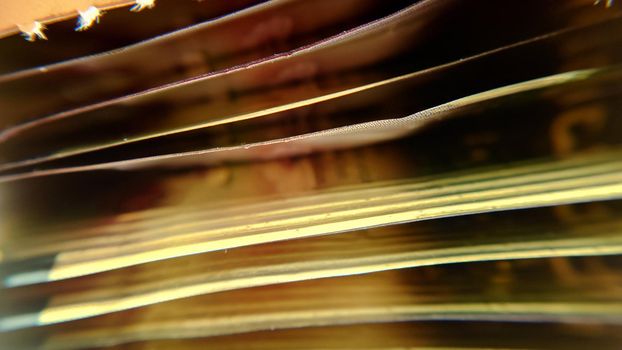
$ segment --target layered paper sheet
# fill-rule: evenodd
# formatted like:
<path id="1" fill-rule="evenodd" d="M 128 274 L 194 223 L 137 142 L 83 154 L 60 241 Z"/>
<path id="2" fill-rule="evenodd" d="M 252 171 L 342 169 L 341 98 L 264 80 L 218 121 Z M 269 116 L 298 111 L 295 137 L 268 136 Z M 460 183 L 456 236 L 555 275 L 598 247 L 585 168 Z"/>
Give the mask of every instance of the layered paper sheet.
<path id="1" fill-rule="evenodd" d="M 7 1 L 0 10 L 0 349 L 436 349 L 454 348 L 471 349 L 619 349 L 622 343 L 622 118 L 622 5 L 616 2 L 584 0 L 473 1 L 409 0 L 382 2 L 367 0 L 183 1 L 163 0 L 152 2 Z"/>

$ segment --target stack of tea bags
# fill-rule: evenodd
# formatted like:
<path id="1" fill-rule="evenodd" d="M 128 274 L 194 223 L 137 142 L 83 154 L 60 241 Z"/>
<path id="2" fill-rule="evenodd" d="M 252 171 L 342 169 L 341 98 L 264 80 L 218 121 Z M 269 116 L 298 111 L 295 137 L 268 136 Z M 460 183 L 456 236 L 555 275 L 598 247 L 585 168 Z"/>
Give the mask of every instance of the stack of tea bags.
<path id="1" fill-rule="evenodd" d="M 499 348 L 622 349 L 622 2 L 585 0 L 419 0 L 248 0 L 70 1 L 2 1 L 0 12 L 0 349 L 392 349 Z"/>

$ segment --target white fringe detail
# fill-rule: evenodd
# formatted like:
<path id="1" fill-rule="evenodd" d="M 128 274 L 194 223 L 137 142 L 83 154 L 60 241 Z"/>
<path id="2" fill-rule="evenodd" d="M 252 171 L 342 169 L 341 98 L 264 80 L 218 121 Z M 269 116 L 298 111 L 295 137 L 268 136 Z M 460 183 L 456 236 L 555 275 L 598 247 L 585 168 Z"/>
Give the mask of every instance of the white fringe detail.
<path id="1" fill-rule="evenodd" d="M 37 21 L 34 21 L 30 29 L 26 29 L 26 28 L 20 25 L 19 28 L 23 37 L 27 40 L 32 42 L 36 40 L 38 37 L 38 39 L 47 40 L 46 36 L 43 32 L 46 28 L 43 24 Z"/>
<path id="2" fill-rule="evenodd" d="M 603 2 L 605 2 L 605 7 L 609 8 L 610 7 L 613 5 L 614 0 L 607 0 Z M 600 4 L 604 0 L 595 0 L 594 5 L 596 5 Z"/>
<path id="3" fill-rule="evenodd" d="M 104 14 L 98 8 L 94 6 L 90 6 L 87 10 L 83 11 L 79 11 L 79 16 L 76 28 L 74 29 L 77 31 L 82 31 L 87 29 L 91 27 L 95 23 L 99 23 L 99 19 Z"/>
<path id="4" fill-rule="evenodd" d="M 137 12 L 138 12 L 146 8 L 153 8 L 155 5 L 155 0 L 136 0 L 136 4 L 130 8 L 130 11 Z"/>

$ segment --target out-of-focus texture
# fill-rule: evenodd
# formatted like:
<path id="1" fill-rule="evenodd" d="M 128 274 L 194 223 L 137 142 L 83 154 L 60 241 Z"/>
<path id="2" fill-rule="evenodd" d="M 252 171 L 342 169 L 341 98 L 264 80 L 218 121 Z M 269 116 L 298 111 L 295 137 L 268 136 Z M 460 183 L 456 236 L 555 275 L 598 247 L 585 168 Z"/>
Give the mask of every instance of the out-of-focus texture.
<path id="1" fill-rule="evenodd" d="M 515 1 L 404 0 L 384 2 L 365 0 L 182 1 L 160 0 L 150 10 L 131 14 L 127 7 L 102 11 L 109 3 L 88 3 L 71 19 L 47 25 L 47 41 L 28 41 L 15 35 L 0 39 L 0 344 L 8 349 L 429 349 L 622 348 L 622 6 L 616 2 L 537 0 Z M 34 2 L 8 1 L 10 7 L 28 9 Z M 151 7 L 152 2 L 139 1 L 134 9 Z M 73 7 L 72 1 L 58 1 L 57 6 Z"/>

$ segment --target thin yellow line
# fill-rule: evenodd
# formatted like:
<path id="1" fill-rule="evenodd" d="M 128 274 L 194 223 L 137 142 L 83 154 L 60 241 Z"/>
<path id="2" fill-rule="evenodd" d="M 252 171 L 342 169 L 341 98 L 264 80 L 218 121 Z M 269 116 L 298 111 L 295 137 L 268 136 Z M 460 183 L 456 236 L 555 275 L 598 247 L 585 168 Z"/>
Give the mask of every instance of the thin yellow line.
<path id="1" fill-rule="evenodd" d="M 307 99 L 277 106 L 253 112 L 239 114 L 185 127 L 180 127 L 166 131 L 151 133 L 121 141 L 116 141 L 70 150 L 54 152 L 49 156 L 22 161 L 13 162 L 0 166 L 0 170 L 8 170 L 42 162 L 49 160 L 62 158 L 126 144 L 179 133 L 247 120 L 282 112 L 334 99 L 407 80 L 421 75 L 427 72 L 427 70 L 410 73 L 376 82 Z M 542 88 L 585 79 L 591 76 L 608 70 L 610 68 L 596 68 L 562 73 L 515 84 L 494 89 L 462 98 L 448 104 L 460 105 L 465 106 L 469 104 L 522 91 Z M 444 68 L 456 63 L 453 62 L 438 68 Z"/>
<path id="2" fill-rule="evenodd" d="M 72 244 L 77 248 L 87 248 L 102 243 L 120 242 L 125 243 L 131 242 L 130 238 L 136 239 L 143 236 L 156 237 L 159 232 L 169 232 L 186 227 L 194 227 L 200 225 L 212 225 L 225 219 L 231 221 L 241 217 L 247 220 L 314 209 L 336 207 L 340 205 L 351 205 L 368 202 L 378 199 L 378 193 L 385 195 L 391 191 L 402 192 L 420 190 L 424 193 L 434 193 L 433 187 L 437 186 L 438 193 L 445 191 L 458 191 L 459 186 L 450 190 L 450 185 L 477 186 L 473 183 L 491 179 L 496 185 L 512 183 L 514 179 L 493 179 L 497 177 L 509 176 L 516 177 L 527 174 L 524 181 L 541 181 L 550 177 L 550 172 L 563 169 L 566 177 L 575 176 L 583 174 L 587 171 L 605 171 L 613 164 L 592 165 L 601 168 L 585 169 L 568 167 L 586 163 L 584 158 L 579 162 L 574 159 L 551 164 L 535 164 L 528 166 L 508 168 L 480 173 L 463 175 L 459 177 L 447 176 L 425 179 L 392 182 L 378 184 L 371 188 L 367 186 L 359 186 L 340 191 L 282 200 L 260 204 L 246 205 L 240 208 L 228 208 L 224 211 L 196 211 L 193 216 L 210 217 L 201 221 L 171 225 L 170 219 L 161 219 L 174 216 L 178 222 L 182 220 L 190 221 L 192 216 L 187 215 L 177 218 L 175 211 L 157 216 L 147 224 L 140 222 L 128 226 L 131 227 L 165 227 L 167 228 L 145 230 L 135 233 L 125 231 L 115 234 L 114 231 L 119 231 L 123 228 L 127 228 L 127 222 L 108 230 L 110 225 L 105 226 L 104 237 L 84 238 L 88 231 L 83 230 L 70 232 L 67 236 L 82 238 L 73 242 L 63 242 L 57 234 L 52 245 L 47 245 L 43 242 L 39 242 L 36 247 L 29 249 L 25 247 L 16 252 L 15 256 L 25 258 L 39 252 L 56 253 L 64 247 L 71 250 Z M 607 159 L 620 159 L 622 153 L 612 152 L 607 158 L 599 157 L 591 161 Z M 59 228 L 64 232 L 69 228 Z M 47 232 L 48 237 L 53 233 Z M 313 204 L 318 202 L 322 204 Z"/>
<path id="3" fill-rule="evenodd" d="M 206 242 L 197 242 L 114 257 L 105 258 L 95 261 L 89 261 L 74 265 L 63 265 L 63 259 L 72 260 L 73 253 L 64 259 L 62 253 L 59 257 L 58 262 L 49 273 L 49 280 L 55 280 L 73 277 L 135 265 L 141 263 L 205 252 L 295 238 L 308 237 L 320 234 L 330 234 L 368 227 L 373 227 L 388 224 L 476 213 L 486 211 L 508 210 L 508 209 L 569 203 L 576 201 L 605 199 L 622 196 L 622 180 L 617 183 L 587 188 L 567 189 L 562 191 L 522 195 L 507 198 L 491 199 L 473 203 L 464 203 L 428 208 L 405 209 L 400 212 L 381 214 L 385 208 L 378 208 L 380 213 L 366 217 L 349 219 L 344 221 L 314 224 L 292 229 L 284 229 L 268 232 L 237 237 L 224 238 Z"/>
<path id="4" fill-rule="evenodd" d="M 41 311 L 38 324 L 43 325 L 79 319 L 193 296 L 236 289 L 321 278 L 361 274 L 397 269 L 462 262 L 471 262 L 504 259 L 520 259 L 569 256 L 609 255 L 622 253 L 622 238 L 615 236 L 603 236 L 603 237 L 583 239 L 562 239 L 543 241 L 483 244 L 464 247 L 433 249 L 425 251 L 388 254 L 377 253 L 378 256 L 329 261 L 332 266 L 346 266 L 337 268 L 321 268 L 327 262 L 309 262 L 288 264 L 287 267 L 279 265 L 248 269 L 255 272 L 256 276 L 214 281 L 121 297 L 110 299 L 64 305 L 50 306 Z M 241 274 L 234 270 L 229 273 L 234 276 Z"/>
<path id="5" fill-rule="evenodd" d="M 88 331 L 67 333 L 52 337 L 47 344 L 50 349 L 68 349 L 81 347 L 87 344 L 92 347 L 98 340 L 105 339 L 106 345 L 117 345 L 129 342 L 159 339 L 175 338 L 183 334 L 187 337 L 204 337 L 244 333 L 269 329 L 286 329 L 291 328 L 334 325 L 433 319 L 513 320 L 523 318 L 547 320 L 589 316 L 598 318 L 614 317 L 619 318 L 622 313 L 622 303 L 616 302 L 570 302 L 566 303 L 546 302 L 495 302 L 458 303 L 442 303 L 423 305 L 392 305 L 369 307 L 354 307 L 331 309 L 319 309 L 265 313 L 261 314 L 205 318 L 192 320 L 184 320 L 183 325 L 176 321 L 140 324 L 131 326 L 102 328 Z"/>
<path id="6" fill-rule="evenodd" d="M 109 235 L 80 240 L 75 240 L 73 249 L 79 248 L 82 256 L 88 253 L 88 248 L 99 251 L 103 251 L 95 245 L 102 243 L 109 245 L 114 242 L 125 245 L 132 244 L 140 244 L 139 238 L 146 237 L 153 241 L 158 237 L 162 237 L 158 233 L 165 234 L 173 239 L 179 239 L 180 233 L 173 237 L 175 230 L 188 229 L 199 229 L 201 225 L 213 227 L 223 223 L 228 223 L 228 227 L 237 220 L 244 220 L 240 225 L 246 227 L 255 220 L 271 221 L 273 225 L 278 224 L 270 218 L 289 214 L 310 212 L 314 210 L 325 209 L 325 212 L 334 212 L 344 207 L 353 207 L 363 204 L 368 206 L 377 201 L 385 201 L 401 199 L 405 200 L 413 196 L 419 199 L 447 193 L 458 193 L 465 190 L 474 191 L 483 188 L 506 186 L 518 183 L 532 181 L 543 181 L 553 179 L 560 179 L 560 175 L 554 172 L 534 173 L 525 168 L 527 175 L 509 178 L 493 179 L 486 182 L 469 182 L 465 179 L 456 179 L 452 181 L 459 184 L 439 187 L 433 187 L 425 183 L 409 183 L 381 189 L 384 195 L 379 195 L 377 190 L 371 191 L 366 189 L 364 192 L 354 191 L 347 193 L 335 193 L 330 196 L 323 198 L 324 203 L 298 206 L 297 201 L 277 202 L 277 209 L 261 212 L 259 208 L 254 206 L 248 211 L 243 211 L 238 215 L 233 215 L 220 211 L 203 213 L 203 216 L 212 216 L 205 220 L 179 223 L 181 224 L 161 226 L 156 223 L 145 224 L 146 227 L 155 227 L 157 228 L 115 236 Z M 604 173 L 614 170 L 622 171 L 622 163 L 611 162 L 587 168 L 565 169 L 562 175 L 566 178 L 593 173 Z M 56 243 L 56 247 L 69 249 L 73 247 L 67 242 Z M 48 247 L 39 246 L 36 250 L 41 251 Z M 75 232 L 71 235 L 83 237 Z M 185 237 L 191 237 L 186 234 L 180 234 Z M 116 250 L 116 248 L 105 248 L 111 250 Z M 414 192 L 419 187 L 420 191 Z"/>

